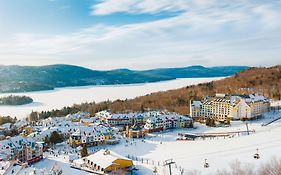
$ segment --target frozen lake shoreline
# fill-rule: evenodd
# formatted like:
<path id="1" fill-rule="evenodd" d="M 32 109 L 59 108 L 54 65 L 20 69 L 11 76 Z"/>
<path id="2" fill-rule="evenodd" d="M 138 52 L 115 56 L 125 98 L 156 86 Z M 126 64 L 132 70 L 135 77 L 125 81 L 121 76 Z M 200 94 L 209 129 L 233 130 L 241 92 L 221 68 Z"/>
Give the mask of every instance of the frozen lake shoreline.
<path id="1" fill-rule="evenodd" d="M 25 118 L 32 111 L 42 111 L 46 110 L 59 109 L 65 106 L 71 106 L 74 104 L 79 104 L 85 102 L 93 102 L 91 101 L 99 102 L 107 100 L 125 99 L 128 98 L 128 99 L 160 91 L 164 91 L 184 87 L 188 85 L 192 85 L 207 82 L 220 79 L 224 77 L 218 77 L 214 78 L 186 78 L 173 80 L 169 81 L 165 81 L 153 83 L 132 84 L 124 85 L 116 85 L 94 86 L 69 87 L 63 88 L 57 88 L 53 90 L 31 92 L 19 93 L 10 93 L 0 94 L 0 96 L 6 96 L 11 94 L 16 95 L 25 95 L 31 97 L 35 102 L 26 105 L 16 106 L 0 106 L 0 115 L 5 116 L 9 115 L 14 117 L 15 115 L 18 119 Z"/>

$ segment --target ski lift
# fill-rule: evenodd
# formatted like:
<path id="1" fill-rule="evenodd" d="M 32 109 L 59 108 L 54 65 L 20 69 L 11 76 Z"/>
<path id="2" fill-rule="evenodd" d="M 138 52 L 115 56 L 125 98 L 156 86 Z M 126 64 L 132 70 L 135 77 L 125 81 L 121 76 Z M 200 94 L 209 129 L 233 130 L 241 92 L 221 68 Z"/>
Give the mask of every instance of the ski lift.
<path id="1" fill-rule="evenodd" d="M 208 164 L 207 159 L 205 159 L 204 166 L 204 168 L 209 168 L 209 162 Z"/>
<path id="2" fill-rule="evenodd" d="M 258 149 L 256 149 L 257 151 L 254 155 L 254 159 L 260 159 L 260 156 L 258 152 Z"/>

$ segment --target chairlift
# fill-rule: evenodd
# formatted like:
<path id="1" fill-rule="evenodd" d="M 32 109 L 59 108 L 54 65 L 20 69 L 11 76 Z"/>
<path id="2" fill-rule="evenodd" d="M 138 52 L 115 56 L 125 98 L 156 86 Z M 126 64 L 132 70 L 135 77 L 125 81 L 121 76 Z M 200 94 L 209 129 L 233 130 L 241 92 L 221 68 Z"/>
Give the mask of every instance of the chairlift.
<path id="1" fill-rule="evenodd" d="M 260 156 L 258 152 L 258 149 L 256 149 L 257 151 L 254 155 L 254 159 L 260 159 Z"/>
<path id="2" fill-rule="evenodd" d="M 209 168 L 209 162 L 208 164 L 207 159 L 205 159 L 204 166 L 204 168 Z"/>

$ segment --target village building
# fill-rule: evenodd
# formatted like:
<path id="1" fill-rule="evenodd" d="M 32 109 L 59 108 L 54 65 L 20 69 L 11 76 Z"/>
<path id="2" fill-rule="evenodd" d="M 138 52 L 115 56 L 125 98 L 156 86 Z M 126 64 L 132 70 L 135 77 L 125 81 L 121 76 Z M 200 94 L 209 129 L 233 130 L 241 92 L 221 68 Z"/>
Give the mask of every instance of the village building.
<path id="1" fill-rule="evenodd" d="M 95 153 L 86 157 L 79 159 L 73 161 L 72 165 L 77 168 L 93 171 L 94 172 L 104 174 L 102 173 L 122 174 L 126 174 L 126 172 L 131 171 L 133 167 L 133 161 L 130 159 L 120 155 L 112 151 L 101 149 Z"/>
<path id="2" fill-rule="evenodd" d="M 86 112 L 79 111 L 81 112 L 78 112 L 74 114 L 69 114 L 65 117 L 67 120 L 79 122 L 80 120 L 81 119 L 86 118 L 90 118 L 91 117 L 90 113 Z"/>
<path id="3" fill-rule="evenodd" d="M 112 115 L 110 111 L 106 110 L 102 110 L 104 111 L 100 111 L 95 114 L 95 116 L 102 120 L 106 120 L 108 118 Z"/>
<path id="4" fill-rule="evenodd" d="M 0 153 L 2 156 L 2 159 L 9 160 L 15 160 L 19 162 L 20 164 L 25 163 L 31 164 L 40 161 L 43 157 L 43 145 L 34 141 L 32 138 L 25 138 L 21 136 L 14 136 L 16 137 L 11 137 L 5 140 L 0 141 Z M 4 154 L 5 156 L 4 158 L 3 156 Z"/>
<path id="5" fill-rule="evenodd" d="M 143 124 L 145 123 L 145 119 L 143 114 L 141 113 L 130 113 L 126 114 L 113 114 L 107 117 L 105 122 L 112 126 L 125 126 L 127 125 L 132 126 L 134 123 L 135 122 L 139 124 Z"/>
<path id="6" fill-rule="evenodd" d="M 2 124 L 0 127 L 0 131 L 6 130 L 10 130 L 13 124 L 11 123 L 4 123 L 6 124 Z"/>
<path id="7" fill-rule="evenodd" d="M 74 131 L 75 133 L 74 128 L 85 126 L 82 123 L 78 122 L 74 122 L 66 120 L 62 117 L 60 118 L 49 118 L 36 123 L 36 126 L 30 126 L 32 132 L 27 136 L 39 142 L 45 141 L 46 136 L 47 137 L 50 137 L 52 133 L 56 131 L 57 132 L 62 135 L 63 135 L 64 138 L 68 138 Z"/>
<path id="8" fill-rule="evenodd" d="M 90 146 L 95 146 L 105 144 L 107 144 L 109 140 L 109 142 L 112 142 L 113 136 L 109 128 L 108 127 L 100 126 L 90 127 L 82 126 L 84 127 L 79 127 L 74 129 L 75 132 L 70 135 L 69 140 L 70 145 L 74 147 L 79 146 L 85 145 Z"/>
<path id="9" fill-rule="evenodd" d="M 217 94 L 213 97 L 207 97 L 202 101 L 194 101 L 190 103 L 190 114 L 194 120 L 205 118 L 213 118 L 219 122 L 226 122 L 230 120 L 249 119 L 255 118 L 261 115 L 266 112 L 270 110 L 270 103 L 268 99 L 262 96 L 256 94 L 244 95 L 235 95 Z"/>
<path id="10" fill-rule="evenodd" d="M 92 117 L 90 118 L 84 118 L 80 119 L 80 123 L 81 123 L 86 126 L 88 126 L 92 123 L 93 123 L 98 119 L 93 117 Z"/>
<path id="11" fill-rule="evenodd" d="M 33 132 L 33 128 L 30 126 L 25 127 L 23 130 L 23 134 L 22 132 L 23 136 L 25 136 L 25 137 L 29 135 Z"/>
<path id="12" fill-rule="evenodd" d="M 146 120 L 146 124 L 144 126 L 145 132 L 149 132 L 148 133 L 152 132 L 156 132 L 163 131 L 167 129 L 184 128 L 191 127 L 193 126 L 193 122 L 191 118 L 186 116 L 179 115 L 175 113 L 168 113 L 164 114 L 154 115 L 149 118 Z"/>
<path id="13" fill-rule="evenodd" d="M 13 124 L 16 129 L 17 127 L 17 130 L 21 130 L 27 126 L 28 126 L 29 123 L 25 120 L 18 120 Z"/>
<path id="14" fill-rule="evenodd" d="M 132 138 L 143 138 L 145 135 L 144 129 L 137 124 L 134 124 L 132 127 L 128 126 L 126 126 L 125 137 Z"/>

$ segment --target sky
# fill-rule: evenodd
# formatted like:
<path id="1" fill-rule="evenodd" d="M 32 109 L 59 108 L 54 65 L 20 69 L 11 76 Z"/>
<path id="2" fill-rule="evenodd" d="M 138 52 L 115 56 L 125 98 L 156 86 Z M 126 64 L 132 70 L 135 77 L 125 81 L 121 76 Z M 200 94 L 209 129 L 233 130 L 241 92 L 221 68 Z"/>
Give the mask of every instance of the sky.
<path id="1" fill-rule="evenodd" d="M 215 66 L 230 65 L 269 66 L 281 64 L 281 0 L 155 0 L 0 0 L 0 65 L 35 65 L 58 64 L 72 64 L 100 70 L 120 68 L 141 69 L 146 69 L 162 67 L 181 67 L 193 65 Z"/>

